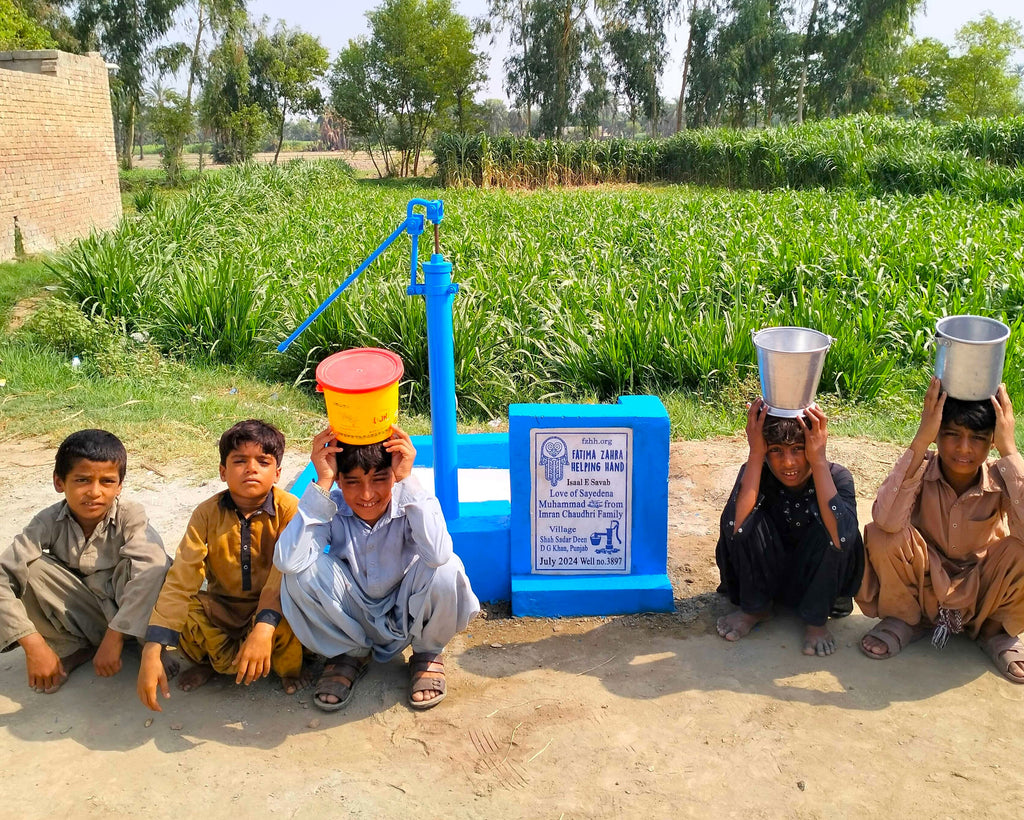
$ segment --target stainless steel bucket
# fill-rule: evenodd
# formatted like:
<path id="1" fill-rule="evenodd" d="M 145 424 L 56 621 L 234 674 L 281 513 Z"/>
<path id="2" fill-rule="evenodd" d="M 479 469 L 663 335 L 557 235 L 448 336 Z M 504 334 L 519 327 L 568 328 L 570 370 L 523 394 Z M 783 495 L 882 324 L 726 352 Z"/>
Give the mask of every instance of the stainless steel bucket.
<path id="1" fill-rule="evenodd" d="M 997 320 L 976 315 L 961 315 L 941 318 L 936 325 L 936 354 L 934 372 L 941 382 L 943 390 L 953 398 L 967 400 L 984 400 L 994 395 L 1002 378 L 1009 327 Z"/>
<path id="2" fill-rule="evenodd" d="M 827 352 L 833 340 L 830 336 L 815 330 L 799 327 L 778 327 L 763 329 L 752 334 L 757 354 L 763 398 L 771 415 L 787 417 L 799 417 L 802 411 L 813 404 Z"/>

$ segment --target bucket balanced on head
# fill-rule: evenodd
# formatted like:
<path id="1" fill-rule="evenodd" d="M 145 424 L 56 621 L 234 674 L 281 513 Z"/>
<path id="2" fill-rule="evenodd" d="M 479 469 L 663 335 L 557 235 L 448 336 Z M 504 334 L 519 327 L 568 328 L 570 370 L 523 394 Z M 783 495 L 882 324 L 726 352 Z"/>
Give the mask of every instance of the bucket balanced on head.
<path id="1" fill-rule="evenodd" d="M 383 441 L 391 436 L 391 428 L 398 420 L 398 386 L 404 370 L 401 358 L 390 351 L 374 348 L 359 348 L 336 353 L 323 360 L 316 369 L 317 389 L 324 393 L 329 423 L 338 440 L 343 443 L 363 445 Z"/>
<path id="2" fill-rule="evenodd" d="M 941 381 L 942 390 L 954 399 L 980 401 L 994 396 L 1002 379 L 1006 348 L 1010 328 L 998 320 L 974 315 L 960 315 L 941 318 L 936 325 L 936 353 L 934 373 Z"/>
<path id="3" fill-rule="evenodd" d="M 827 352 L 833 339 L 829 336 L 816 330 L 799 327 L 775 327 L 753 332 L 753 341 L 756 349 L 763 397 L 770 415 L 794 418 L 800 416 L 805 409 L 813 404 Z"/>

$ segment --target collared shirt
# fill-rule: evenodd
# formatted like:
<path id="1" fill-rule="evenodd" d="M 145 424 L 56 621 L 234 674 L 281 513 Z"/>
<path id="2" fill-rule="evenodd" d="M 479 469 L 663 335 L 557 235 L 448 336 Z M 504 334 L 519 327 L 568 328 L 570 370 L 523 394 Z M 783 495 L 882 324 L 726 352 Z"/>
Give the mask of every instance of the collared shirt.
<path id="1" fill-rule="evenodd" d="M 938 454 L 929 450 L 916 472 L 907 474 L 914 453 L 909 449 L 898 461 L 880 488 L 872 509 L 873 522 L 886 532 L 899 533 L 909 525 L 917 529 L 930 547 L 936 550 L 946 559 L 961 565 L 975 563 L 983 557 L 989 544 L 1008 535 L 1024 538 L 1024 461 L 1018 453 L 985 463 L 981 468 L 979 480 L 959 497 L 943 476 Z"/>
<path id="2" fill-rule="evenodd" d="M 322 561 L 337 561 L 345 564 L 352 579 L 368 599 L 382 600 L 398 586 L 413 561 L 422 561 L 432 568 L 447 562 L 453 554 L 452 542 L 438 500 L 423 488 L 413 475 L 394 485 L 390 507 L 380 519 L 372 526 L 355 515 L 338 489 L 327 497 L 312 483 L 305 491 L 299 504 L 297 516 L 281 535 L 275 558 L 276 565 L 284 574 L 297 574 Z M 329 568 L 323 567 L 324 577 L 329 577 Z"/>
<path id="3" fill-rule="evenodd" d="M 147 593 L 155 581 L 158 585 L 170 562 L 160 537 L 150 525 L 144 509 L 139 503 L 115 499 L 108 512 L 87 538 L 64 500 L 39 512 L 0 556 L 0 637 L 29 634 L 36 631 L 20 599 L 26 587 L 30 563 L 36 560 L 45 552 L 76 574 L 101 599 L 113 599 L 112 578 L 115 569 L 122 560 L 131 560 L 130 575 L 116 613 L 108 627 L 124 634 L 133 634 L 132 624 L 146 622 L 150 598 Z"/>
<path id="4" fill-rule="evenodd" d="M 227 489 L 201 503 L 193 513 L 150 619 L 146 639 L 170 646 L 177 645 L 179 634 L 186 621 L 190 599 L 197 596 L 211 621 L 235 639 L 242 637 L 254 619 L 276 625 L 280 620 L 280 574 L 273 565 L 275 544 L 280 533 L 295 514 L 298 501 L 294 496 L 275 487 L 260 508 L 247 518 L 237 509 Z M 205 579 L 206 591 L 200 591 Z"/>

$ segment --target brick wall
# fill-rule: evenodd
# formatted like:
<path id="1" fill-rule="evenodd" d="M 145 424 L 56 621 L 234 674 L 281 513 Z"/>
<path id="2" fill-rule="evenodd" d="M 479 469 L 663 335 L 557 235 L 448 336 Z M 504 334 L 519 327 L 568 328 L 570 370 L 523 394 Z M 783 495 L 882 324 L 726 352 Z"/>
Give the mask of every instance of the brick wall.
<path id="1" fill-rule="evenodd" d="M 107 72 L 104 60 L 97 54 L 82 56 L 51 50 L 0 52 L 0 262 L 15 256 L 15 224 L 20 230 L 25 253 L 49 251 L 97 229 L 113 228 L 122 215 Z"/>

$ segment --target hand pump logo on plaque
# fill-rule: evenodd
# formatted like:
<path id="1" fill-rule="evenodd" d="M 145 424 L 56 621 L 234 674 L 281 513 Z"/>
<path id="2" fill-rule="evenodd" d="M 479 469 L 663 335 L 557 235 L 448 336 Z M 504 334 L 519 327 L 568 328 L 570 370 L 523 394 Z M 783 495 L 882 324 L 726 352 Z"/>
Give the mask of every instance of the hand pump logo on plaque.
<path id="1" fill-rule="evenodd" d="M 532 489 L 532 572 L 545 574 L 628 573 L 630 569 L 632 430 L 628 428 L 609 428 L 590 430 L 548 428 L 531 430 Z"/>

